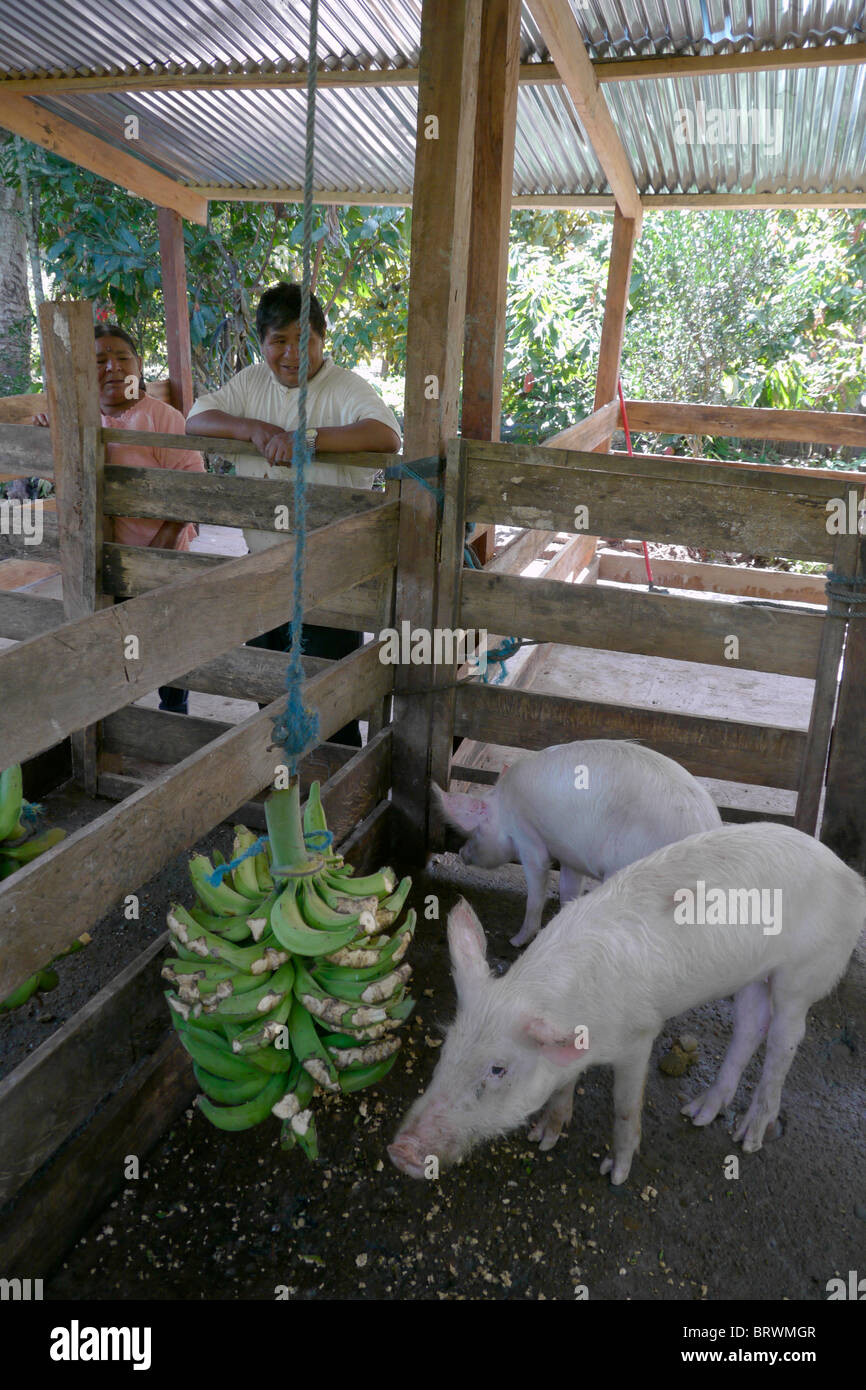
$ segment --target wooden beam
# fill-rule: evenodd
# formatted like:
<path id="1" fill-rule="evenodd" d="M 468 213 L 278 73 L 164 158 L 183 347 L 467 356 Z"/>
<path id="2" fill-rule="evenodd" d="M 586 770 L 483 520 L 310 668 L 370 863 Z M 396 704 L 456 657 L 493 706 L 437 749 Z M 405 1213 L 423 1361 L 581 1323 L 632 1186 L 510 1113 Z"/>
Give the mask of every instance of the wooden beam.
<path id="1" fill-rule="evenodd" d="M 463 567 L 463 539 L 465 532 L 465 497 L 467 469 L 463 444 L 455 439 L 449 446 L 445 480 L 445 495 L 443 512 L 441 576 L 435 622 L 437 629 L 455 632 L 461 625 L 459 618 L 462 602 L 463 578 L 473 571 Z M 432 708 L 430 780 L 443 787 L 448 785 L 454 733 L 454 716 L 458 663 L 434 665 L 431 684 L 438 689 L 428 702 Z M 441 817 L 430 823 L 430 848 L 442 848 Z"/>
<path id="2" fill-rule="evenodd" d="M 723 485 L 723 471 L 717 483 L 711 470 L 700 480 L 684 470 L 667 477 L 592 468 L 595 459 L 607 466 L 611 460 L 592 453 L 557 455 L 554 451 L 469 441 L 470 459 L 466 509 L 467 519 L 540 529 L 574 531 L 576 508 L 587 507 L 589 533 L 613 537 L 642 536 L 656 541 L 696 545 L 725 551 L 782 555 L 793 559 L 832 560 L 834 537 L 827 532 L 828 513 L 817 482 L 799 492 L 774 490 L 758 468 L 739 476 L 736 485 Z M 558 459 L 556 465 L 539 462 L 545 456 Z"/>
<path id="3" fill-rule="evenodd" d="M 39 318 L 56 480 L 58 532 L 64 611 L 67 621 L 79 620 L 106 608 L 112 602 L 102 589 L 103 483 L 105 448 L 99 435 L 101 423 L 94 349 L 93 309 L 90 301 L 43 302 L 39 307 Z M 96 795 L 101 733 L 96 725 L 71 729 L 74 775 L 89 796 Z"/>
<path id="4" fill-rule="evenodd" d="M 108 1100 L 82 1132 L 74 1137 L 55 1160 L 29 1182 L 0 1215 L 0 1243 L 4 1251 L 4 1270 L 12 1277 L 47 1277 L 76 1240 L 124 1183 L 124 1158 L 132 1152 L 142 1160 L 191 1101 L 197 1088 L 188 1056 L 174 1030 L 165 1036 L 156 1052 L 138 1066 L 118 1092 Z"/>
<path id="5" fill-rule="evenodd" d="M 20 641 L 49 632 L 63 625 L 65 618 L 62 601 L 43 598 L 25 593 L 0 591 L 0 637 Z"/>
<path id="6" fill-rule="evenodd" d="M 47 396 L 42 392 L 0 397 L 0 425 L 29 425 L 31 418 L 34 414 L 47 412 L 48 406 Z M 156 380 L 147 383 L 147 394 L 154 398 L 169 401 L 169 385 L 167 380 Z M 34 439 L 33 447 L 41 461 L 44 456 L 46 462 L 51 462 L 50 442 L 40 446 Z M 5 431 L 0 431 L 0 441 L 5 441 Z M 4 444 L 0 442 L 0 458 L 3 454 Z"/>
<path id="7" fill-rule="evenodd" d="M 154 1051 L 166 1033 L 166 1008 L 159 980 L 160 957 L 170 942 L 169 933 L 162 934 L 0 1082 L 0 1204 L 6 1201 L 121 1082 L 141 1056 Z"/>
<path id="8" fill-rule="evenodd" d="M 219 564 L 205 571 L 25 642 L 0 654 L 4 697 L 0 705 L 0 763 L 5 766 L 30 756 L 70 733 L 132 702 L 137 696 L 177 679 L 188 670 L 285 620 L 294 552 L 293 540 L 257 554 Z M 348 518 L 308 533 L 304 582 L 305 609 L 313 609 L 333 595 L 394 563 L 399 505 L 388 502 L 373 513 Z M 138 638 L 138 660 L 126 656 L 126 636 Z"/>
<path id="9" fill-rule="evenodd" d="M 618 398 L 618 385 L 627 311 L 633 253 L 640 227 L 639 221 L 626 219 L 617 206 L 614 215 L 604 315 L 600 343 L 594 406 L 596 411 Z M 597 450 L 606 453 L 610 446 L 613 429 L 610 434 L 598 442 Z"/>
<path id="10" fill-rule="evenodd" d="M 23 423 L 5 423 L 0 426 L 0 468 L 4 474 L 16 476 L 31 476 L 52 478 L 54 474 L 54 454 L 50 430 Z M 36 413 L 39 407 L 31 407 L 30 414 Z M 47 399 L 42 409 L 48 411 Z"/>
<path id="11" fill-rule="evenodd" d="M 824 575 L 802 575 L 786 571 L 774 571 L 756 567 L 660 559 L 653 556 L 652 567 L 655 581 L 663 587 L 779 600 L 825 606 Z M 599 553 L 599 580 L 645 586 L 647 581 L 643 555 L 603 549 Z"/>
<path id="12" fill-rule="evenodd" d="M 192 222 L 205 226 L 207 219 L 207 199 L 191 191 L 139 159 L 104 141 L 72 122 L 47 110 L 24 96 L 0 91 L 0 124 L 7 129 L 158 205 L 173 209 Z"/>
<path id="13" fill-rule="evenodd" d="M 683 55 L 593 60 L 592 65 L 600 85 L 650 79 L 712 76 L 723 74 L 866 64 L 866 43 L 836 43 L 816 46 L 704 55 Z M 0 81 L 0 92 L 16 92 L 30 95 L 88 91 L 132 92 L 154 90 L 271 90 L 307 87 L 307 70 L 271 67 L 260 63 L 254 71 L 172 71 L 169 64 L 161 71 L 132 69 L 108 74 L 45 76 L 27 75 L 8 77 Z M 418 87 L 418 69 L 413 66 L 388 68 L 319 69 L 316 85 L 323 88 Z M 518 82 L 532 86 L 561 84 L 562 79 L 553 61 L 521 63 Z"/>
<path id="14" fill-rule="evenodd" d="M 612 399 L 606 404 L 594 409 L 592 414 L 575 424 L 542 441 L 545 448 L 562 448 L 592 452 L 599 448 L 611 435 L 614 429 L 619 427 L 620 408 L 618 399 Z"/>
<path id="15" fill-rule="evenodd" d="M 755 607 L 679 594 L 668 595 L 586 585 L 568 584 L 554 578 L 528 578 L 467 570 L 463 578 L 463 600 L 455 627 L 514 633 L 526 638 L 602 650 L 633 653 L 814 679 L 816 673 L 819 647 L 825 620 L 820 611 L 805 614 L 774 604 Z M 730 635 L 738 637 L 738 656 L 735 661 L 727 654 Z"/>
<path id="16" fill-rule="evenodd" d="M 482 0 L 423 0 L 422 15 L 406 362 L 404 449 L 406 458 L 444 456 L 447 441 L 457 434 L 459 384 L 463 347 Z M 397 667 L 394 709 L 394 826 L 408 860 L 422 857 L 426 835 L 430 739 L 430 701 L 422 692 L 429 681 L 429 669 L 411 665 Z M 436 554 L 437 509 L 431 492 L 410 480 L 401 484 L 399 557 L 395 621 L 430 631 L 433 625 L 438 581 Z"/>
<path id="17" fill-rule="evenodd" d="M 456 734 L 476 740 L 533 750 L 554 744 L 587 738 L 638 739 L 675 760 L 697 776 L 791 789 L 796 787 L 806 735 L 799 730 L 608 704 L 471 683 L 458 688 L 456 706 Z"/>
<path id="18" fill-rule="evenodd" d="M 529 7 L 559 72 L 561 79 L 575 106 L 582 125 L 623 216 L 640 226 L 642 214 L 641 201 L 629 160 L 600 89 L 598 79 L 586 51 L 581 33 L 568 0 L 529 0 Z"/>
<path id="19" fill-rule="evenodd" d="M 216 739 L 83 828 L 0 884 L 0 998 L 69 943 L 70 921 L 79 932 L 100 920 L 125 894 L 136 891 L 174 855 L 191 846 L 258 792 L 272 784 L 282 754 L 272 746 L 274 716 L 285 711 L 286 697 L 282 698 Z M 385 696 L 393 681 L 393 669 L 380 660 L 382 644 L 373 641 L 304 683 L 303 701 L 318 712 L 322 742 L 362 712 L 372 699 Z"/>
<path id="20" fill-rule="evenodd" d="M 171 207 L 159 207 L 158 212 L 158 231 L 169 378 L 171 393 L 171 404 L 186 417 L 194 401 L 192 373 L 189 313 L 183 226 L 183 217 Z"/>
<path id="21" fill-rule="evenodd" d="M 866 413 L 771 409 L 713 405 L 696 405 L 677 402 L 652 402 L 626 399 L 626 410 L 632 433 L 643 431 L 655 433 L 701 435 L 810 443 L 866 449 Z"/>
<path id="22" fill-rule="evenodd" d="M 821 840 L 862 875 L 866 870 L 866 740 L 864 736 L 864 701 L 866 697 L 866 620 L 862 603 L 866 578 L 866 540 L 857 538 L 857 565 L 849 565 L 846 572 L 859 578 L 860 584 L 856 589 L 859 601 L 847 623 L 847 635 L 827 769 L 826 792 L 820 831 Z"/>
<path id="23" fill-rule="evenodd" d="M 499 440 L 500 429 L 509 239 L 516 122 L 520 34 L 520 0 L 483 0 L 477 103 L 475 124 L 471 227 L 467 280 L 461 433 L 465 437 Z"/>

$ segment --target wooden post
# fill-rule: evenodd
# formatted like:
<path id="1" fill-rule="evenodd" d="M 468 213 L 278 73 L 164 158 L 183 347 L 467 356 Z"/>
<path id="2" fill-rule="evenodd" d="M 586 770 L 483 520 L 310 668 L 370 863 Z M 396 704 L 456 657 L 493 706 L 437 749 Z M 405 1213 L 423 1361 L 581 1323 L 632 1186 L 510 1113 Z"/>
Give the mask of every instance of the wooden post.
<path id="1" fill-rule="evenodd" d="M 481 11 L 481 0 L 423 0 L 408 321 L 404 440 L 405 459 L 445 454 L 446 442 L 457 434 L 457 408 L 463 343 Z M 401 849 L 408 857 L 422 857 L 425 847 L 429 777 L 431 698 L 422 693 L 432 679 L 430 666 L 406 665 L 397 667 L 394 712 L 394 831 Z M 437 584 L 437 511 L 432 493 L 410 480 L 402 483 L 396 606 L 397 631 L 403 622 L 432 632 Z"/>
<path id="2" fill-rule="evenodd" d="M 826 794 L 820 839 L 850 865 L 862 873 L 866 870 L 866 740 L 863 735 L 866 718 L 866 617 L 859 604 L 848 623 L 846 647 L 828 766 Z M 866 576 L 866 541 L 860 541 L 857 574 Z"/>
<path id="3" fill-rule="evenodd" d="M 53 449 L 65 621 L 81 618 L 111 604 L 111 598 L 102 593 L 103 513 L 103 482 L 105 450 L 98 436 L 101 427 L 95 359 L 93 308 L 90 302 L 45 302 L 38 308 L 45 361 L 45 383 Z M 100 730 L 98 724 L 71 734 L 74 776 L 90 795 L 96 795 Z M 58 689 L 57 698 L 62 701 L 65 693 Z"/>
<path id="4" fill-rule="evenodd" d="M 594 410 L 598 410 L 616 397 L 625 327 L 633 252 L 639 230 L 638 222 L 624 217 L 618 205 L 615 209 L 605 307 L 599 353 Z M 610 447 L 612 435 L 598 445 L 597 452 L 607 453 Z"/>
<path id="5" fill-rule="evenodd" d="M 520 0 L 483 0 L 477 108 L 475 125 L 472 212 L 467 289 L 461 433 L 464 437 L 499 441 L 500 429 L 509 242 L 520 51 Z M 483 565 L 492 557 L 495 529 L 493 525 L 476 528 L 471 544 Z"/>
<path id="6" fill-rule="evenodd" d="M 161 270 L 166 330 L 166 337 L 171 404 L 186 416 L 193 405 L 193 393 L 187 283 L 183 231 L 183 220 L 179 212 L 161 206 L 158 210 L 158 224 Z"/>

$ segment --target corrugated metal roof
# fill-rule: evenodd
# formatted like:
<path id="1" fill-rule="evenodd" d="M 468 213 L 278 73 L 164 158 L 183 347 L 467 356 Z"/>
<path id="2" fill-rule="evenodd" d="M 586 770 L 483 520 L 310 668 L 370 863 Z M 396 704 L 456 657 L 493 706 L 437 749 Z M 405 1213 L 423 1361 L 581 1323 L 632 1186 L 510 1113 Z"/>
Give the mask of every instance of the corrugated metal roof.
<path id="1" fill-rule="evenodd" d="M 642 194 L 785 192 L 844 193 L 866 190 L 866 67 L 853 65 L 606 83 L 603 91 Z M 40 0 L 3 0 L 0 73 L 122 74 L 164 66 L 179 73 L 203 68 L 262 73 L 304 66 L 309 5 L 298 0 L 146 0 L 121 25 L 115 12 L 96 0 Z M 33 98 L 49 109 L 191 185 L 243 189 L 298 188 L 303 179 L 304 90 L 284 87 L 267 89 L 59 91 Z M 866 38 L 866 0 L 602 0 L 569 0 L 594 59 L 706 53 L 858 41 Z M 322 87 L 317 102 L 316 187 L 365 194 L 409 195 L 413 177 L 416 91 L 408 86 Z M 558 85 L 523 83 L 519 94 L 514 193 L 519 196 L 608 194 L 608 185 L 567 92 Z M 395 68 L 417 66 L 422 0 L 320 0 L 318 57 L 329 68 Z M 745 144 L 713 141 L 712 111 L 765 113 L 763 127 L 752 127 Z M 527 6 L 522 13 L 523 61 L 549 58 Z M 124 117 L 138 115 L 141 136 L 133 148 L 124 138 Z M 692 121 L 691 139 L 683 140 L 685 118 Z"/>

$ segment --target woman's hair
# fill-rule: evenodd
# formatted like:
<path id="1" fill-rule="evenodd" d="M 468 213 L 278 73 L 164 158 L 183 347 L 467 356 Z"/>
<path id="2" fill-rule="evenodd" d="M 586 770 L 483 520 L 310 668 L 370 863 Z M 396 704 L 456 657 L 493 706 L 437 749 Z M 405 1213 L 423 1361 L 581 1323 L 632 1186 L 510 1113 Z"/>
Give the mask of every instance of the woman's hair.
<path id="1" fill-rule="evenodd" d="M 100 323 L 95 325 L 94 332 L 95 341 L 107 337 L 119 338 L 128 344 L 140 361 L 141 354 L 135 341 L 125 330 L 115 323 Z M 139 379 L 139 391 L 142 395 L 146 394 L 146 383 L 143 374 Z"/>
<path id="2" fill-rule="evenodd" d="M 259 339 L 262 344 L 269 329 L 280 330 L 297 321 L 301 315 L 301 285 L 280 282 L 266 291 L 265 291 L 258 304 L 256 315 L 256 326 Z M 320 336 L 324 336 L 326 329 L 326 319 L 320 303 L 314 294 L 310 295 L 310 326 Z"/>

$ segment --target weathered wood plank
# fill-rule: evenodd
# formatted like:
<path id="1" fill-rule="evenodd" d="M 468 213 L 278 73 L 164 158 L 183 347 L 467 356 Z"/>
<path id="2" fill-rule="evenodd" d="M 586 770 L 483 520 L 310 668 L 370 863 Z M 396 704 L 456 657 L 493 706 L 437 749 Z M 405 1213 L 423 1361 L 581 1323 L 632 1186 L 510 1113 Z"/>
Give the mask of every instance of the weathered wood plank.
<path id="1" fill-rule="evenodd" d="M 445 494 L 442 527 L 442 565 L 435 620 L 437 629 L 455 631 L 464 625 L 460 619 L 463 576 L 477 572 L 463 568 L 463 552 L 465 529 L 465 497 L 467 473 L 463 445 L 456 440 L 449 445 L 445 480 Z M 437 689 L 429 702 L 432 706 L 430 780 L 441 786 L 447 786 L 452 751 L 457 668 L 457 662 L 433 666 L 432 683 Z M 430 822 L 429 846 L 436 849 L 441 839 L 435 822 Z M 493 575 L 494 580 L 504 577 Z"/>
<path id="2" fill-rule="evenodd" d="M 482 0 L 425 0 L 422 7 L 406 360 L 404 452 L 408 459 L 444 455 L 448 441 L 457 435 L 459 386 L 463 351 Z M 409 665 L 398 668 L 394 707 L 394 826 L 408 860 L 423 857 L 426 842 L 431 718 L 431 704 L 424 692 L 430 669 Z M 402 482 L 396 621 L 429 631 L 433 625 L 439 576 L 435 546 L 438 513 L 431 492 L 410 480 Z M 438 138 L 431 140 L 429 118 L 436 119 Z"/>
<path id="3" fill-rule="evenodd" d="M 709 599 L 570 584 L 544 578 L 532 579 L 467 570 L 463 582 L 463 600 L 456 626 L 511 633 L 536 640 L 814 678 L 824 620 L 823 615 L 793 611 L 777 604 L 756 607 Z M 731 635 L 739 640 L 738 660 L 725 655 Z"/>
<path id="4" fill-rule="evenodd" d="M 54 457 L 51 434 L 49 430 L 22 423 L 3 423 L 0 427 L 0 471 L 6 474 L 52 478 L 54 474 Z M 39 407 L 33 406 L 31 414 L 48 409 L 47 405 Z M 42 398 L 26 396 L 27 402 Z"/>
<path id="5" fill-rule="evenodd" d="M 825 581 L 823 575 L 802 575 L 786 571 L 772 571 L 757 567 L 652 558 L 654 580 L 660 585 L 701 592 L 711 592 L 821 605 L 825 604 Z M 599 579 L 641 585 L 646 585 L 646 574 L 643 556 L 633 553 L 601 549 L 599 553 Z"/>
<path id="6" fill-rule="evenodd" d="M 339 848 L 346 861 L 354 865 L 359 874 L 374 872 L 384 865 L 395 852 L 392 819 L 392 802 L 383 800 L 361 823 L 348 839 Z"/>
<path id="7" fill-rule="evenodd" d="M 866 414 L 753 408 L 715 405 L 698 405 L 676 402 L 656 402 L 626 400 L 626 409 L 631 430 L 657 433 L 696 434 L 822 444 L 862 448 L 866 445 Z"/>
<path id="8" fill-rule="evenodd" d="M 294 528 L 293 486 L 282 479 L 261 479 L 174 470 L 109 465 L 105 471 L 104 507 L 106 515 L 144 517 L 182 521 L 193 520 L 209 524 L 260 529 L 284 536 Z M 382 491 L 310 484 L 307 491 L 307 528 L 313 529 L 354 513 L 376 510 L 385 501 Z M 287 508 L 285 524 L 277 509 Z"/>
<path id="9" fill-rule="evenodd" d="M 36 1175 L 0 1214 L 0 1244 L 4 1253 L 4 1272 L 11 1277 L 47 1277 L 73 1243 L 124 1183 L 124 1158 L 132 1152 L 142 1160 L 194 1097 L 197 1087 L 188 1056 L 175 1032 L 166 1035 L 155 1053 L 141 1064 L 80 1134 L 70 1141 L 43 1172 Z"/>
<path id="10" fill-rule="evenodd" d="M 240 454 L 248 454 L 255 451 L 249 442 L 215 436 L 200 436 L 189 433 L 181 434 L 103 428 L 100 433 L 103 443 L 123 443 L 173 449 L 195 450 L 204 453 L 214 453 L 228 457 Z M 326 462 L 334 464 L 361 468 L 376 472 L 400 463 L 410 455 L 379 452 L 359 452 L 355 453 L 328 453 Z M 289 486 L 293 485 L 293 470 L 288 470 Z"/>
<path id="11" fill-rule="evenodd" d="M 614 398 L 596 409 L 589 416 L 575 424 L 542 441 L 545 448 L 561 448 L 591 452 L 611 436 L 615 429 L 619 427 L 620 408 L 618 399 Z"/>
<path id="12" fill-rule="evenodd" d="M 137 1062 L 154 1051 L 166 1033 L 166 1008 L 159 973 L 160 959 L 170 940 L 166 931 L 0 1082 L 0 1203 L 4 1203 L 119 1084 Z"/>
<path id="13" fill-rule="evenodd" d="M 587 507 L 586 529 L 597 535 L 623 537 L 642 536 L 656 541 L 698 545 L 710 549 L 783 556 L 794 559 L 831 560 L 834 538 L 827 533 L 827 510 L 820 498 L 748 487 L 716 487 L 710 483 L 592 470 L 591 462 L 598 455 L 580 455 L 577 467 L 549 464 L 528 456 L 544 452 L 520 448 L 523 457 L 506 461 L 479 454 L 481 450 L 503 449 L 502 445 L 485 445 L 472 441 L 467 489 L 467 519 L 534 528 L 575 531 L 576 507 Z"/>
<path id="14" fill-rule="evenodd" d="M 35 392 L 4 397 L 0 397 L 0 424 L 28 424 L 33 416 L 38 413 L 46 413 L 48 409 L 47 397 L 44 392 Z M 170 401 L 169 383 L 166 379 L 147 382 L 147 394 L 156 399 Z"/>
<path id="15" fill-rule="evenodd" d="M 13 559 L 24 559 L 57 565 L 61 562 L 61 557 L 57 518 L 56 513 L 45 510 L 42 515 L 42 535 L 38 544 L 32 544 L 32 537 L 0 531 L 0 560 Z"/>
<path id="16" fill-rule="evenodd" d="M 255 700 L 261 703 L 269 703 L 280 696 L 285 689 L 287 656 L 283 653 L 247 646 L 241 646 L 185 673 L 179 682 L 182 687 L 198 692 L 216 694 L 231 698 Z M 311 676 L 328 667 L 331 663 L 325 659 L 313 657 L 301 657 L 305 676 Z"/>
<path id="17" fill-rule="evenodd" d="M 144 707 L 130 706 L 109 714 L 103 722 L 104 748 L 106 752 L 157 762 L 176 764 L 237 726 L 231 723 L 210 718 L 191 715 L 181 715 Z"/>
<path id="18" fill-rule="evenodd" d="M 595 411 L 601 409 L 610 401 L 617 400 L 621 358 L 625 331 L 633 254 L 640 231 L 641 213 L 624 214 L 619 202 L 614 213 L 603 324 L 600 343 L 594 402 Z M 599 452 L 605 452 L 609 448 L 614 427 L 598 443 Z"/>
<path id="19" fill-rule="evenodd" d="M 225 563 L 23 643 L 0 653 L 0 675 L 5 693 L 0 712 L 0 763 L 23 759 L 70 733 L 128 704 L 139 695 L 176 680 L 187 671 L 286 619 L 294 543 L 289 539 L 281 546 Z M 350 517 L 308 535 L 304 581 L 305 609 L 315 608 L 349 585 L 357 584 L 395 563 L 398 503 L 387 503 L 368 515 Z M 139 660 L 126 659 L 124 639 L 131 634 L 138 638 Z M 63 690 L 63 701 L 56 700 L 57 689 Z M 46 670 L 53 674 L 50 683 L 44 680 Z"/>
<path id="20" fill-rule="evenodd" d="M 179 213 L 168 207 L 159 207 L 157 216 L 163 302 L 165 315 L 165 334 L 172 405 L 186 417 L 194 401 L 192 374 L 189 313 L 183 220 Z"/>
<path id="21" fill-rule="evenodd" d="M 0 998 L 68 943 L 69 921 L 82 931 L 96 922 L 124 896 L 156 873 L 171 856 L 196 843 L 207 831 L 272 782 L 281 757 L 271 746 L 274 716 L 284 711 L 285 697 L 224 734 L 91 823 L 0 884 Z M 304 702 L 319 713 L 321 741 L 360 714 L 373 698 L 384 697 L 393 684 L 393 668 L 380 661 L 380 643 L 370 643 L 304 683 Z"/>
<path id="22" fill-rule="evenodd" d="M 866 739 L 863 734 L 866 720 L 866 620 L 859 606 L 848 620 L 842 674 L 839 688 L 827 770 L 825 802 L 820 830 L 820 839 L 861 874 L 866 872 Z M 850 563 L 852 553 L 849 548 L 847 573 L 866 578 L 866 540 L 856 537 L 856 566 Z M 863 586 L 856 590 L 861 597 L 864 593 Z M 828 618 L 838 624 L 843 620 Z"/>
<path id="23" fill-rule="evenodd" d="M 455 731 L 458 735 L 497 744 L 533 749 L 586 738 L 636 738 L 679 762 L 695 775 L 790 789 L 796 788 L 806 735 L 799 730 L 670 713 L 473 684 L 462 685 L 457 691 Z"/>

